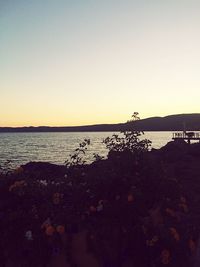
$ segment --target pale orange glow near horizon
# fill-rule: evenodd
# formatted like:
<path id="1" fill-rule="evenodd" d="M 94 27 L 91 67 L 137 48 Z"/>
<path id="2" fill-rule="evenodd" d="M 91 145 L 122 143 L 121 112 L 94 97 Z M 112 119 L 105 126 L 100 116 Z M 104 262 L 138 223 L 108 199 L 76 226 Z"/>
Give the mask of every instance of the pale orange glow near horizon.
<path id="1" fill-rule="evenodd" d="M 31 1 L 20 0 L 15 2 L 4 1 L 0 3 L 0 30 L 1 34 L 0 49 L 0 126 L 70 126 L 109 123 L 120 123 L 128 120 L 134 111 L 138 111 L 141 118 L 187 113 L 199 113 L 200 85 L 200 30 L 200 18 L 199 14 L 200 2 L 194 1 L 156 1 L 121 1 L 105 0 L 92 2 L 88 0 L 84 1 Z"/>

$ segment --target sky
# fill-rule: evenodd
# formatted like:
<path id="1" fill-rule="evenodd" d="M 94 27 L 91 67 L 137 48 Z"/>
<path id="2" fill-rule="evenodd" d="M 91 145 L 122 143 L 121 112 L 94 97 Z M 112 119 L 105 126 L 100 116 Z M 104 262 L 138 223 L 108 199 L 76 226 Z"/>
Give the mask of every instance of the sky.
<path id="1" fill-rule="evenodd" d="M 194 0 L 29 0 L 0 0 L 0 126 L 32 126 L 47 125 L 52 126 L 83 125 L 105 123 L 115 123 L 127 121 L 135 111 L 139 112 L 141 118 L 184 113 L 200 113 L 200 0 Z"/>

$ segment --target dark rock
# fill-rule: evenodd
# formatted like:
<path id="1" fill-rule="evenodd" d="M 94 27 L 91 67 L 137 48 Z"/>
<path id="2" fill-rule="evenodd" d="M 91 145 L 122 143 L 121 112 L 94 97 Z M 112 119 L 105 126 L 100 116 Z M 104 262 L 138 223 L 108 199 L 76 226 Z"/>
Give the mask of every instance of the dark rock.
<path id="1" fill-rule="evenodd" d="M 47 162 L 30 162 L 26 164 L 21 166 L 23 168 L 24 172 L 24 174 L 28 174 L 30 178 L 44 178 L 49 179 L 63 176 L 66 172 L 66 167 L 61 165 L 52 164 Z"/>

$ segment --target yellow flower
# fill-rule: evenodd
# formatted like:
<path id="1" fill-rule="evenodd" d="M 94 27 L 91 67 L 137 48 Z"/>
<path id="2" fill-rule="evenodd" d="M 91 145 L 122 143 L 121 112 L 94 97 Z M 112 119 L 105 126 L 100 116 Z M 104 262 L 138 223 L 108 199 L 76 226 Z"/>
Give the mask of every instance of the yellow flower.
<path id="1" fill-rule="evenodd" d="M 51 236 L 54 234 L 55 230 L 53 226 L 49 225 L 50 226 L 47 226 L 45 231 L 46 235 Z"/>
<path id="2" fill-rule="evenodd" d="M 53 203 L 56 205 L 60 203 L 60 196 L 62 196 L 58 193 L 54 193 L 53 196 Z"/>
<path id="3" fill-rule="evenodd" d="M 64 234 L 65 232 L 65 226 L 61 225 L 59 225 L 56 227 L 56 231 L 60 234 Z"/>
<path id="4" fill-rule="evenodd" d="M 45 229 L 52 224 L 51 223 L 51 222 L 49 218 L 46 220 L 45 220 L 41 226 L 41 229 L 44 229 L 45 227 Z"/>
<path id="5" fill-rule="evenodd" d="M 18 188 L 24 186 L 26 186 L 27 185 L 25 181 L 23 180 L 19 181 L 15 181 L 14 184 L 12 184 L 9 188 L 10 193 L 13 189 Z"/>
<path id="6" fill-rule="evenodd" d="M 154 237 L 150 240 L 146 240 L 146 245 L 149 246 L 154 246 L 155 243 L 159 240 L 158 236 L 152 236 Z"/>
<path id="7" fill-rule="evenodd" d="M 127 198 L 128 202 L 133 202 L 134 200 L 134 198 L 132 194 L 129 194 Z"/>
<path id="8" fill-rule="evenodd" d="M 171 227 L 170 230 L 170 232 L 174 238 L 177 242 L 181 239 L 180 238 L 179 234 L 175 228 Z"/>
<path id="9" fill-rule="evenodd" d="M 55 193 L 54 193 L 53 197 L 55 198 L 59 198 L 60 196 L 61 195 L 57 192 Z"/>
<path id="10" fill-rule="evenodd" d="M 170 260 L 170 254 L 169 250 L 165 249 L 163 251 L 162 249 L 161 256 L 161 260 L 162 264 L 166 265 L 169 264 Z"/>
<path id="11" fill-rule="evenodd" d="M 196 249 L 196 245 L 193 239 L 191 237 L 188 242 L 189 247 L 191 252 L 193 253 Z"/>

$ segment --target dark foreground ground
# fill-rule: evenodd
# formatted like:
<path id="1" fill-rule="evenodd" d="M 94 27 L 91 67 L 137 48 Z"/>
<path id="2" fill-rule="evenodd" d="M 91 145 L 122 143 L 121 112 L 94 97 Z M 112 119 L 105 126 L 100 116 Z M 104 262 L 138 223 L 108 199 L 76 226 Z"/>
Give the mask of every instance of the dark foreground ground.
<path id="1" fill-rule="evenodd" d="M 55 165 L 47 163 L 29 163 L 19 168 L 12 173 L 2 174 L 0 182 L 0 258 L 1 266 L 12 267 L 76 267 L 158 267 L 162 266 L 179 267 L 199 266 L 200 250 L 198 245 L 200 226 L 200 144 L 189 145 L 185 143 L 171 142 L 161 149 L 136 154 L 129 151 L 117 152 L 110 152 L 107 160 L 98 160 L 89 165 L 79 165 L 68 167 Z"/>

